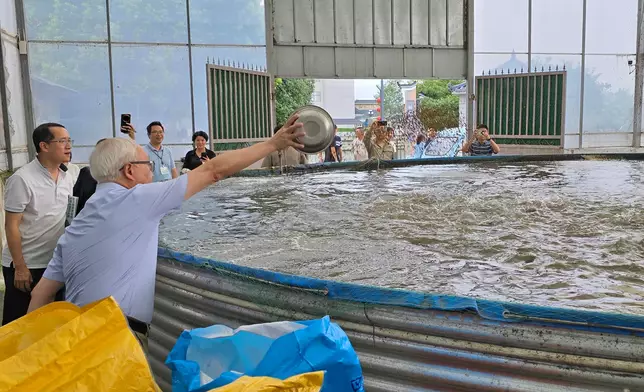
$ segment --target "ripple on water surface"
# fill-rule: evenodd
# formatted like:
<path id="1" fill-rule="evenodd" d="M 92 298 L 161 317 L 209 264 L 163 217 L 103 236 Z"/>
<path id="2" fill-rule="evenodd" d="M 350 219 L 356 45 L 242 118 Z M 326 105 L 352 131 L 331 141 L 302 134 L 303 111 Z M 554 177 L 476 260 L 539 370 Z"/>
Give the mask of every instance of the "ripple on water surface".
<path id="1" fill-rule="evenodd" d="M 159 231 L 162 245 L 204 257 L 295 274 L 396 288 L 445 293 L 536 304 L 644 314 L 644 174 L 644 162 L 582 161 L 553 163 L 420 166 L 372 172 L 333 172 L 284 177 L 258 178 L 231 178 L 205 191 L 186 203 L 180 211 L 165 218 Z"/>

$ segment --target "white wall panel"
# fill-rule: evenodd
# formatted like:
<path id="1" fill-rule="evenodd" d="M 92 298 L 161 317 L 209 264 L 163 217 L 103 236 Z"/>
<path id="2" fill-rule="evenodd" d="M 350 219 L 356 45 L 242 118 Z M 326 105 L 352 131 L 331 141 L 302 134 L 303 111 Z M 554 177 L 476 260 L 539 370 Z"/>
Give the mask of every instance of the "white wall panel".
<path id="1" fill-rule="evenodd" d="M 15 8 L 15 0 L 0 0 L 0 28 L 10 35 L 17 35 L 17 28 Z"/>
<path id="2" fill-rule="evenodd" d="M 334 0 L 314 0 L 315 22 L 315 35 L 317 43 L 335 43 L 335 28 L 334 23 L 335 19 L 334 12 Z"/>
<path id="3" fill-rule="evenodd" d="M 424 46 L 429 44 L 429 0 L 411 0 L 411 17 L 412 21 L 411 32 L 412 45 L 422 45 Z"/>
<path id="4" fill-rule="evenodd" d="M 373 4 L 372 0 L 355 0 L 353 1 L 355 12 L 354 19 L 355 41 L 356 45 L 373 45 Z"/>
<path id="5" fill-rule="evenodd" d="M 394 9 L 393 10 L 393 45 L 411 45 L 411 7 L 410 0 L 396 0 Z"/>
<path id="6" fill-rule="evenodd" d="M 293 2 L 294 4 L 294 20 L 293 22 L 295 26 L 295 42 L 302 43 L 302 44 L 315 42 L 314 10 L 313 7 L 314 0 L 298 0 Z"/>
<path id="7" fill-rule="evenodd" d="M 354 26 L 355 22 L 354 11 L 354 5 L 352 1 L 341 0 L 335 2 L 335 35 L 336 43 L 341 44 L 352 44 L 355 42 L 354 35 Z"/>
<path id="8" fill-rule="evenodd" d="M 467 75 L 467 64 L 466 60 L 467 55 L 465 51 L 458 49 L 445 49 L 441 50 L 435 50 L 433 58 L 434 69 L 434 73 L 433 77 L 455 79 L 465 79 Z"/>
<path id="9" fill-rule="evenodd" d="M 633 143 L 633 133 L 619 133 L 583 133 L 583 148 L 612 147 L 631 147 Z"/>
<path id="10" fill-rule="evenodd" d="M 468 0 L 266 0 L 271 17 L 273 39 L 269 65 L 271 74 L 280 77 L 339 78 L 415 78 L 436 77 L 457 79 L 466 77 L 466 58 L 464 18 L 464 7 Z"/>
<path id="11" fill-rule="evenodd" d="M 276 0 L 273 4 L 273 11 L 272 15 L 274 39 L 278 42 L 291 43 L 295 41 L 295 31 L 293 1 L 289 0 Z"/>
<path id="12" fill-rule="evenodd" d="M 392 45 L 392 4 L 391 0 L 373 0 L 374 8 L 373 16 L 374 24 L 374 44 L 379 45 Z"/>
<path id="13" fill-rule="evenodd" d="M 450 46 L 463 46 L 464 42 L 464 14 L 464 0 L 448 0 L 448 39 L 447 44 Z"/>
<path id="14" fill-rule="evenodd" d="M 304 47 L 304 76 L 312 76 L 327 72 L 327 70 L 335 70 L 335 55 L 333 47 Z M 333 77 L 338 76 L 334 74 Z"/>
<path id="15" fill-rule="evenodd" d="M 271 62 L 275 68 L 274 72 L 270 72 L 277 77 L 291 77 L 304 76 L 304 64 L 303 47 L 299 46 L 274 46 L 272 53 L 272 60 Z M 280 61 L 280 59 L 288 59 L 288 61 Z"/>
<path id="16" fill-rule="evenodd" d="M 403 53 L 403 49 L 384 48 L 375 50 L 374 59 L 375 76 L 378 78 L 384 78 L 388 75 L 396 74 L 399 75 L 404 75 Z"/>
<path id="17" fill-rule="evenodd" d="M 357 73 L 356 66 L 355 58 L 355 54 L 356 48 L 337 48 L 335 52 L 335 67 L 336 73 L 339 77 L 343 77 L 353 79 Z"/>
<path id="18" fill-rule="evenodd" d="M 407 78 L 424 78 L 433 76 L 433 50 L 417 49 L 404 49 L 404 54 L 405 74 Z"/>
<path id="19" fill-rule="evenodd" d="M 361 75 L 374 75 L 375 72 L 374 67 L 374 54 L 372 48 L 355 48 L 354 56 L 355 72 L 355 78 L 362 77 Z"/>
<path id="20" fill-rule="evenodd" d="M 430 0 L 430 8 L 429 12 L 430 18 L 429 22 L 430 32 L 430 44 L 434 46 L 446 46 L 447 42 L 447 0 Z"/>

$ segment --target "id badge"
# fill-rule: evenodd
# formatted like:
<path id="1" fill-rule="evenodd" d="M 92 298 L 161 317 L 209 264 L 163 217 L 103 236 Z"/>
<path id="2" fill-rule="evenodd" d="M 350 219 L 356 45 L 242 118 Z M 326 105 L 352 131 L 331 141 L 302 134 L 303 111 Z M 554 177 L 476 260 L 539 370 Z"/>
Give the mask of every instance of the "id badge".
<path id="1" fill-rule="evenodd" d="M 163 166 L 161 166 L 160 171 L 161 174 L 164 175 L 168 175 L 170 172 L 168 168 L 169 167 Z"/>

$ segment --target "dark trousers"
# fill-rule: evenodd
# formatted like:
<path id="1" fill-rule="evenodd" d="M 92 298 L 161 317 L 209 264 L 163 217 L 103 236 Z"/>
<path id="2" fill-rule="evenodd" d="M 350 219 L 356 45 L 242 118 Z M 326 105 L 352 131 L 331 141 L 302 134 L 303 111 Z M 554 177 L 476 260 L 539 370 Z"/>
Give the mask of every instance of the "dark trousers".
<path id="1" fill-rule="evenodd" d="M 5 285 L 5 289 L 2 320 L 2 325 L 5 325 L 27 314 L 27 312 L 32 295 L 28 292 L 19 291 L 14 285 L 15 270 L 12 265 L 11 267 L 2 267 L 2 269 Z M 33 289 L 42 277 L 45 271 L 44 267 L 43 269 L 30 269 L 32 280 L 31 288 Z M 56 296 L 56 301 L 64 301 L 64 289 L 61 289 Z"/>

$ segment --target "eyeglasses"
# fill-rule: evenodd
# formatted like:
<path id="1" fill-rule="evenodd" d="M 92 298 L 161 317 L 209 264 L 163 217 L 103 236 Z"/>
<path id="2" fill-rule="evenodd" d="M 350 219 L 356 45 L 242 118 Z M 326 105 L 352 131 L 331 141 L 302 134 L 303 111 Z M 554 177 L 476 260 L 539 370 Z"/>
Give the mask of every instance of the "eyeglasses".
<path id="1" fill-rule="evenodd" d="M 155 162 L 153 161 L 130 161 L 132 162 L 128 162 L 128 164 L 136 165 L 139 164 L 143 164 L 148 165 L 151 171 L 154 171 L 155 166 Z M 119 170 L 123 170 L 124 169 L 126 165 L 125 165 Z"/>
<path id="2" fill-rule="evenodd" d="M 56 140 L 52 140 L 46 143 L 56 143 L 63 144 L 68 145 L 66 144 L 72 145 L 74 141 L 71 139 L 60 139 Z"/>

